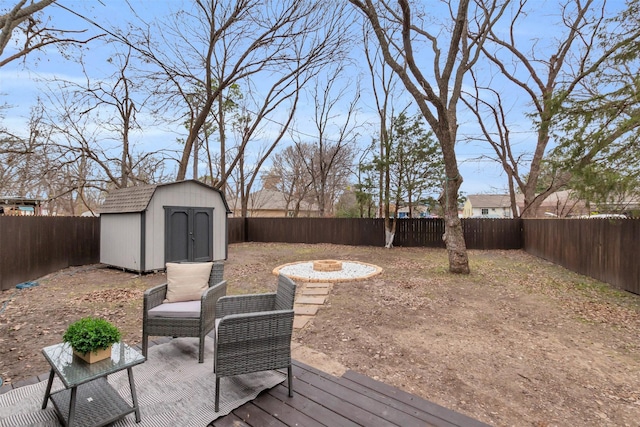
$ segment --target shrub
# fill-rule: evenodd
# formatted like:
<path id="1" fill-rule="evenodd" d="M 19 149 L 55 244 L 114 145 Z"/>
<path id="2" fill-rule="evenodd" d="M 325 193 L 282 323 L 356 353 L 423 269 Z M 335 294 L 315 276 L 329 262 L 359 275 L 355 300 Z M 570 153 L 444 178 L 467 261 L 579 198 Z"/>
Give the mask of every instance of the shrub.
<path id="1" fill-rule="evenodd" d="M 96 351 L 100 349 L 104 349 L 120 341 L 121 337 L 119 329 L 105 319 L 99 318 L 87 317 L 76 321 L 69 326 L 63 336 L 63 341 L 69 343 L 74 351 L 82 354 Z"/>

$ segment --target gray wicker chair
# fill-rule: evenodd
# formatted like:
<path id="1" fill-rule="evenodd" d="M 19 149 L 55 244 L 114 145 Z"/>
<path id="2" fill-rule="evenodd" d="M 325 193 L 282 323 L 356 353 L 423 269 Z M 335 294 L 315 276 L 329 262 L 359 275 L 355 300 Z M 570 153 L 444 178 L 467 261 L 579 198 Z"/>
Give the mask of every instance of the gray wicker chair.
<path id="1" fill-rule="evenodd" d="M 205 336 L 215 328 L 215 313 L 216 301 L 226 294 L 227 282 L 223 280 L 224 262 L 214 262 L 209 279 L 209 289 L 203 293 L 200 303 L 200 309 L 195 311 L 193 317 L 161 317 L 148 315 L 150 310 L 161 305 L 166 297 L 167 289 L 167 283 L 146 290 L 144 294 L 143 315 L 142 354 L 147 357 L 149 336 L 198 337 L 199 341 L 199 364 L 204 362 L 204 352 Z"/>
<path id="2" fill-rule="evenodd" d="M 276 293 L 227 296 L 220 298 L 216 304 L 216 334 L 214 368 L 216 374 L 215 395 L 215 412 L 219 411 L 220 379 L 223 377 L 268 370 L 287 368 L 289 396 L 293 396 L 291 354 L 291 339 L 293 328 L 294 312 L 293 308 L 296 284 L 286 276 L 279 275 Z"/>

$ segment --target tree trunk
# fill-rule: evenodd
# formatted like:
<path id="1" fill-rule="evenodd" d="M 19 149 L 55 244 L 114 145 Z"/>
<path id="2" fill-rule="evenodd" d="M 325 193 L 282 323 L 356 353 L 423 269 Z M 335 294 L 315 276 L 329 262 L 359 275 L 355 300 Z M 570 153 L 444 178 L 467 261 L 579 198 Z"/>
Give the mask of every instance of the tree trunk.
<path id="1" fill-rule="evenodd" d="M 385 248 L 392 248 L 395 235 L 397 219 L 395 217 L 392 222 L 387 212 L 384 222 L 385 226 Z"/>
<path id="2" fill-rule="evenodd" d="M 444 155 L 446 178 L 445 176 L 444 188 L 439 201 L 443 209 L 445 222 L 445 231 L 443 238 L 448 252 L 449 264 L 449 270 L 451 273 L 464 274 L 470 274 L 468 258 L 461 221 L 458 215 L 458 197 L 459 189 L 463 181 L 462 177 L 459 172 L 454 152 L 454 144 L 455 140 L 451 141 L 452 135 L 448 128 L 443 132 L 436 132 L 437 138 L 450 138 L 445 141 L 440 140 Z"/>
<path id="3" fill-rule="evenodd" d="M 460 218 L 459 219 L 457 208 L 457 197 L 459 188 L 462 182 L 460 175 L 458 180 L 449 180 L 448 177 L 445 183 L 445 188 L 439 201 L 443 208 L 445 223 L 445 231 L 443 238 L 448 252 L 449 264 L 449 271 L 453 273 L 466 274 L 470 273 L 465 241 Z"/>

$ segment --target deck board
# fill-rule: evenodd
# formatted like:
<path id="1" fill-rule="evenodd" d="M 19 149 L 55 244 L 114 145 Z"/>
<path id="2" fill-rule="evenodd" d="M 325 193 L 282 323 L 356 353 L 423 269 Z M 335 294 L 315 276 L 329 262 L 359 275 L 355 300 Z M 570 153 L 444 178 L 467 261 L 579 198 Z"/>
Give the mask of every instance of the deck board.
<path id="1" fill-rule="evenodd" d="M 294 361 L 293 366 L 294 382 L 294 398 L 289 398 L 286 382 L 264 392 L 252 401 L 235 410 L 230 414 L 213 422 L 210 426 L 214 427 L 311 426 L 338 426 L 342 427 L 359 426 L 396 426 L 409 427 L 413 426 L 456 427 L 489 427 L 479 421 L 353 371 L 348 371 L 341 377 L 336 377 L 300 362 Z"/>
<path id="2" fill-rule="evenodd" d="M 370 397 L 363 393 L 355 392 L 338 381 L 333 381 L 330 379 L 321 377 L 309 371 L 302 370 L 297 372 L 296 379 L 308 382 L 319 389 L 331 394 L 341 401 L 350 403 L 360 411 L 364 412 L 373 420 L 367 420 L 366 426 L 372 424 L 379 425 L 399 425 L 409 427 L 423 427 L 426 421 L 422 420 L 408 413 L 393 407 L 383 400 L 377 400 Z M 350 408 L 346 408 L 345 414 L 349 414 Z"/>
<path id="3" fill-rule="evenodd" d="M 375 393 L 388 397 L 398 404 L 398 408 L 402 408 L 407 411 L 406 407 L 412 408 L 420 414 L 427 415 L 429 419 L 424 420 L 439 426 L 487 427 L 488 425 L 458 412 L 453 411 L 449 409 L 384 383 L 375 380 L 369 377 L 353 371 L 347 371 L 340 379 L 344 381 L 350 381 L 359 386 L 370 390 Z M 361 393 L 368 393 L 363 389 L 354 387 L 354 391 Z"/>
<path id="4" fill-rule="evenodd" d="M 315 418 L 307 414 L 304 407 L 303 408 L 291 406 L 289 400 L 299 400 L 297 399 L 288 399 L 287 390 L 284 386 L 281 386 L 281 390 L 277 397 L 269 393 L 263 393 L 253 401 L 254 405 L 269 413 L 287 425 L 299 425 L 307 427 L 322 427 L 326 424 L 321 423 Z"/>
<path id="5" fill-rule="evenodd" d="M 297 393 L 295 380 L 294 383 L 294 398 L 288 398 L 288 391 L 286 387 L 281 385 L 273 389 L 268 393 L 280 399 L 284 402 L 291 406 L 297 411 L 305 414 L 315 420 L 320 420 L 323 425 L 347 427 L 357 427 L 360 425 L 348 420 L 335 412 L 319 403 L 309 399 L 306 397 Z"/>

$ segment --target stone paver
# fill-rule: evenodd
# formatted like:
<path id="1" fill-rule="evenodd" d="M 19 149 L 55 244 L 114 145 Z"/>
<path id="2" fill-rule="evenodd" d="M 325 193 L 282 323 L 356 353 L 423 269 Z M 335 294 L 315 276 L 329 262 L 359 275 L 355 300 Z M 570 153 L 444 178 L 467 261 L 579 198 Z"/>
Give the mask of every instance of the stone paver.
<path id="1" fill-rule="evenodd" d="M 314 289 L 305 289 L 302 291 L 302 295 L 305 296 L 327 295 L 328 295 L 330 290 L 329 288 L 316 288 Z"/>
<path id="2" fill-rule="evenodd" d="M 305 315 L 312 316 L 316 314 L 320 306 L 316 305 L 296 305 L 298 304 L 294 305 L 294 312 L 296 316 L 301 315 Z"/>
<path id="3" fill-rule="evenodd" d="M 304 282 L 298 284 L 294 305 L 294 329 L 303 329 L 308 323 L 317 313 L 320 307 L 326 302 L 326 298 L 329 294 L 332 287 L 332 283 L 324 282 Z"/>
<path id="4" fill-rule="evenodd" d="M 293 328 L 298 329 L 302 329 L 312 318 L 312 316 L 295 316 L 294 319 Z"/>
<path id="5" fill-rule="evenodd" d="M 325 301 L 326 297 L 308 296 L 301 296 L 294 301 L 298 303 L 299 304 L 308 304 L 323 305 Z"/>
<path id="6" fill-rule="evenodd" d="M 327 283 L 321 282 L 315 283 L 311 282 L 313 283 L 307 283 L 305 287 L 306 288 L 329 288 L 331 287 L 331 283 Z"/>

